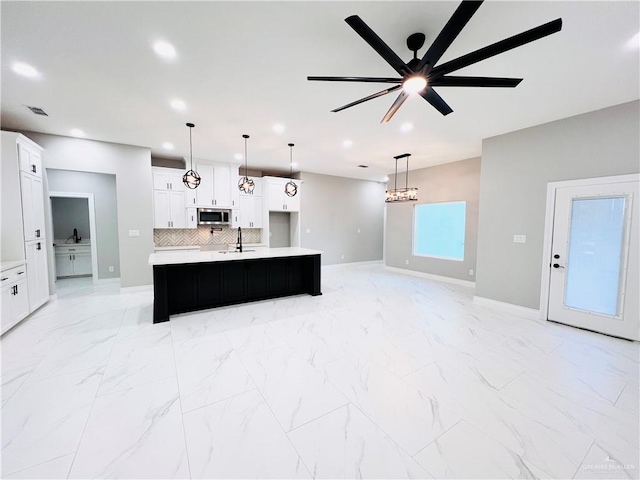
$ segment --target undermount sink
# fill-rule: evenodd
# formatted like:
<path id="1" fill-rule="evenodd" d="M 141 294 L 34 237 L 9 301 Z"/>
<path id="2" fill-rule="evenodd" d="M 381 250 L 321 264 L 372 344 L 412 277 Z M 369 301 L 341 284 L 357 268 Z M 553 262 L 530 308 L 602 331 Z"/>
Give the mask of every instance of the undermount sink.
<path id="1" fill-rule="evenodd" d="M 249 252 L 253 252 L 256 250 L 243 250 L 242 252 L 238 251 L 230 250 L 226 250 L 228 251 L 220 251 L 217 253 L 226 254 L 237 254 Z"/>

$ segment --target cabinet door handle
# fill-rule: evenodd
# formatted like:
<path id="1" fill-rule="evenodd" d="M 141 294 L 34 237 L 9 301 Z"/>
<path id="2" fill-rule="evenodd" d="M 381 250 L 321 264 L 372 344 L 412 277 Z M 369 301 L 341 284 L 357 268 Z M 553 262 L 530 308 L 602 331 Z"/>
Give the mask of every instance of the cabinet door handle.
<path id="1" fill-rule="evenodd" d="M 37 251 L 41 250 L 41 244 L 42 243 L 38 242 L 36 248 L 36 250 L 39 250 Z"/>
<path id="2" fill-rule="evenodd" d="M 194 221 L 194 217 L 192 214 L 191 219 L 192 223 Z"/>
<path id="3" fill-rule="evenodd" d="M 23 275 L 24 273 L 24 271 L 20 272 L 18 272 L 17 275 Z"/>
<path id="4" fill-rule="evenodd" d="M 16 295 L 17 293 L 17 286 L 18 285 L 12 287 L 12 295 Z"/>
<path id="5" fill-rule="evenodd" d="M 37 229 L 35 232 L 35 234 L 36 238 L 40 238 L 40 229 Z"/>
<path id="6" fill-rule="evenodd" d="M 4 277 L 0 279 L 0 281 L 3 281 L 8 280 L 9 277 Z"/>
<path id="7" fill-rule="evenodd" d="M 75 260 L 75 254 L 73 254 L 73 260 Z"/>
<path id="8" fill-rule="evenodd" d="M 32 164 L 31 167 L 31 169 L 33 173 L 37 173 L 36 165 L 34 164 Z"/>
<path id="9" fill-rule="evenodd" d="M 194 196 L 193 201 L 194 205 L 196 203 L 196 199 Z"/>

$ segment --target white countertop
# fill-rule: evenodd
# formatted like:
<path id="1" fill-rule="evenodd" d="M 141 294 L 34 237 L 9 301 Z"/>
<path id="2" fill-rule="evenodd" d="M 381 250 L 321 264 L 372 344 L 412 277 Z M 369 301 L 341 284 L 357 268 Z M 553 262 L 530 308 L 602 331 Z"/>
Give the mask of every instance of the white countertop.
<path id="1" fill-rule="evenodd" d="M 74 242 L 66 243 L 63 241 L 54 241 L 54 247 L 67 247 L 90 246 L 92 242 L 88 241 L 83 241 L 76 243 Z"/>
<path id="2" fill-rule="evenodd" d="M 186 250 L 200 250 L 200 245 L 187 245 L 183 246 L 158 246 L 154 247 L 154 251 L 165 251 Z"/>
<path id="3" fill-rule="evenodd" d="M 24 265 L 27 262 L 24 260 L 17 260 L 15 261 L 4 261 L 0 263 L 0 271 L 4 272 L 6 270 Z"/>
<path id="4" fill-rule="evenodd" d="M 314 255 L 322 254 L 323 252 L 316 250 L 294 247 L 284 247 L 282 248 L 257 248 L 253 251 L 246 251 L 242 253 L 222 253 L 219 251 L 197 251 L 193 250 L 171 251 L 163 251 L 150 254 L 148 262 L 149 265 L 161 265 L 178 264 L 199 263 L 220 262 L 241 260 L 271 258 Z"/>

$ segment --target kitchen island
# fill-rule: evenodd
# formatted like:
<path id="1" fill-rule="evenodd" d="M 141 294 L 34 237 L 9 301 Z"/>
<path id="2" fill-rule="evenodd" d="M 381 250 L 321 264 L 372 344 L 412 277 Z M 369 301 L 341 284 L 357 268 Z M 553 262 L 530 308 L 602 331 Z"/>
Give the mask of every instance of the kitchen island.
<path id="1" fill-rule="evenodd" d="M 294 247 L 284 248 L 262 248 L 244 252 L 226 251 L 173 251 L 157 252 L 150 255 L 148 263 L 153 266 L 154 294 L 153 323 L 169 321 L 169 315 L 253 301 L 302 294 L 321 295 L 320 277 L 321 251 Z"/>

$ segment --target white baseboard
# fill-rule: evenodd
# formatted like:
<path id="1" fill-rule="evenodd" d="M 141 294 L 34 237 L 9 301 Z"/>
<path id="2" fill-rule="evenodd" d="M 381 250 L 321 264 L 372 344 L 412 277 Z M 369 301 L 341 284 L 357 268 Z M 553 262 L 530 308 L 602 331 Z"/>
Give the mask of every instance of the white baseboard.
<path id="1" fill-rule="evenodd" d="M 392 272 L 402 274 L 423 278 L 435 281 L 460 285 L 472 288 L 475 288 L 475 282 L 465 280 L 422 272 L 405 269 L 394 267 L 386 266 L 385 269 Z"/>
<path id="2" fill-rule="evenodd" d="M 151 284 L 149 285 L 145 285 L 129 287 L 121 287 L 119 291 L 123 294 L 128 294 L 146 292 L 152 292 L 153 290 L 153 285 Z"/>
<path id="3" fill-rule="evenodd" d="M 342 263 L 326 265 L 324 265 L 321 267 L 325 269 L 328 268 L 349 267 L 353 266 L 376 265 L 382 265 L 384 261 L 380 260 L 376 260 L 374 261 L 351 262 L 349 263 Z"/>
<path id="4" fill-rule="evenodd" d="M 515 314 L 523 317 L 538 320 L 540 315 L 540 310 L 499 301 L 483 297 L 475 296 L 473 298 L 473 303 Z"/>
<path id="5" fill-rule="evenodd" d="M 101 285 L 119 283 L 121 279 L 118 277 L 114 277 L 116 278 L 95 279 L 93 280 L 93 284 L 96 285 Z"/>

